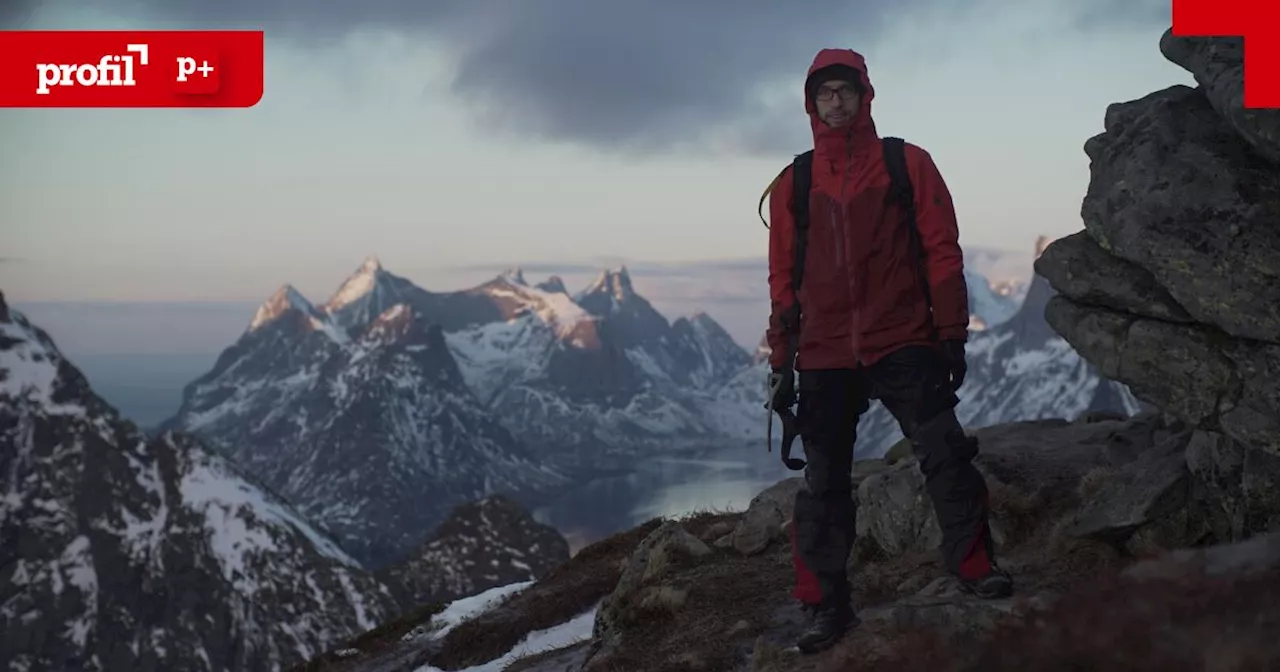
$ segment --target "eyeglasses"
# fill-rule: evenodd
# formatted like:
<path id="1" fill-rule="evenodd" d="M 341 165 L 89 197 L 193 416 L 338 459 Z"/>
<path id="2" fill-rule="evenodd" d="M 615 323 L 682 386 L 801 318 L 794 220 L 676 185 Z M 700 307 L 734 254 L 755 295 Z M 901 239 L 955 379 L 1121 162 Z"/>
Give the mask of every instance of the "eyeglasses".
<path id="1" fill-rule="evenodd" d="M 835 89 L 822 87 L 818 88 L 815 93 L 816 100 L 831 101 L 838 93 L 842 101 L 851 100 L 858 93 L 855 87 L 847 85 Z"/>

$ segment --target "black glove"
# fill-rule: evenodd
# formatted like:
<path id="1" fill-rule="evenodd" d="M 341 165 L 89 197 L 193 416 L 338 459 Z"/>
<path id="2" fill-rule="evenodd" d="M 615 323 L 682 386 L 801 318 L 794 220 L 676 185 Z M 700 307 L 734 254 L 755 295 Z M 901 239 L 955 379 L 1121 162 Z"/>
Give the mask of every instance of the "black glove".
<path id="1" fill-rule="evenodd" d="M 952 390 L 957 391 L 962 386 L 966 376 L 967 370 L 965 351 L 966 344 L 964 340 L 951 339 L 942 341 L 942 349 L 951 382 Z"/>
<path id="2" fill-rule="evenodd" d="M 766 408 L 776 409 L 788 409 L 796 403 L 795 378 L 794 370 L 790 367 L 773 368 L 769 380 L 769 389 L 773 391 L 770 401 Z"/>

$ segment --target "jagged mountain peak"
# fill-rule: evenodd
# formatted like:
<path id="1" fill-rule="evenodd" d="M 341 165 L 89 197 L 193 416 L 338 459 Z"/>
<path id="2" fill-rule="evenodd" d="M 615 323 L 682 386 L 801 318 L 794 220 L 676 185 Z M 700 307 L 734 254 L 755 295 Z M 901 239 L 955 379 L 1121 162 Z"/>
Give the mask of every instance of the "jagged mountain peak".
<path id="1" fill-rule="evenodd" d="M 321 316 L 313 304 L 292 285 L 286 283 L 273 293 L 257 310 L 249 326 L 250 331 L 256 330 L 273 321 L 292 310 L 314 318 Z"/>
<path id="2" fill-rule="evenodd" d="M 617 302 L 621 303 L 636 296 L 630 273 L 624 264 L 616 268 L 601 271 L 588 287 L 581 292 L 577 297 L 579 301 L 594 295 L 606 295 L 612 297 Z"/>
<path id="3" fill-rule="evenodd" d="M 1039 235 L 1036 241 L 1034 253 L 1034 258 L 1038 260 L 1045 250 L 1054 240 L 1048 236 L 1043 235 Z"/>
<path id="4" fill-rule="evenodd" d="M 1061 338 L 1059 334 L 1053 330 L 1045 318 L 1045 310 L 1050 300 L 1056 293 L 1046 278 L 1038 273 L 1034 273 L 1025 297 L 1016 313 L 1009 319 L 995 328 L 997 333 L 1012 333 L 1020 347 L 1027 349 L 1043 348 L 1050 342 Z M 1037 260 L 1052 240 L 1045 236 L 1038 236 L 1034 250 Z"/>
<path id="5" fill-rule="evenodd" d="M 323 306 L 325 312 L 332 314 L 378 291 L 380 282 L 387 273 L 377 257 L 369 256 L 355 272 L 347 278 L 335 293 Z"/>
<path id="6" fill-rule="evenodd" d="M 689 330 L 703 338 L 732 341 L 732 338 L 724 327 L 708 313 L 702 310 L 698 310 L 685 317 L 679 317 L 672 323 L 672 327 L 678 332 Z"/>
<path id="7" fill-rule="evenodd" d="M 360 331 L 388 309 L 400 303 L 411 305 L 421 313 L 439 312 L 439 297 L 418 287 L 408 280 L 389 271 L 374 257 L 369 257 L 354 273 L 345 280 L 334 294 L 321 308 L 333 324 L 345 333 Z M 439 319 L 439 315 L 433 314 L 432 319 Z"/>
<path id="8" fill-rule="evenodd" d="M 691 323 L 702 328 L 709 328 L 724 331 L 723 326 L 704 310 L 696 310 L 688 318 Z"/>
<path id="9" fill-rule="evenodd" d="M 558 294 L 568 294 L 568 291 L 561 277 L 557 275 L 552 275 L 545 281 L 537 285 L 536 288 L 547 293 Z"/>
<path id="10" fill-rule="evenodd" d="M 522 268 L 517 266 L 506 270 L 499 277 L 499 279 L 504 280 L 512 284 L 520 286 L 528 286 Z"/>
<path id="11" fill-rule="evenodd" d="M 752 366 L 758 366 L 767 363 L 772 353 L 772 349 L 769 345 L 767 335 L 763 335 L 760 341 L 752 354 Z"/>

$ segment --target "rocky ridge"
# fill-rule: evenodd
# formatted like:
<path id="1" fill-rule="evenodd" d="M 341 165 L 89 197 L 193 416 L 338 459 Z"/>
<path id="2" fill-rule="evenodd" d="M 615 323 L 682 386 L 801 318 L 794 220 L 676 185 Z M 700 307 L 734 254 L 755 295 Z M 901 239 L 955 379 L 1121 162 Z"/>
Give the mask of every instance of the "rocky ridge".
<path id="1" fill-rule="evenodd" d="M 568 542 L 556 529 L 538 522 L 519 504 L 501 495 L 495 495 L 456 507 L 431 537 L 406 558 L 378 574 L 380 579 L 390 587 L 403 605 L 418 605 L 478 594 L 489 589 L 538 578 L 570 558 Z"/>
<path id="2" fill-rule="evenodd" d="M 532 585 L 517 585 L 456 627 L 433 635 L 429 624 L 393 643 L 345 646 L 346 657 L 317 660 L 301 669 L 373 672 L 503 669 L 508 672 L 715 670 L 767 671 L 1049 669 L 1202 670 L 1207 650 L 1221 655 L 1214 670 L 1259 670 L 1280 663 L 1280 652 L 1271 631 L 1280 621 L 1274 590 L 1280 577 L 1280 531 L 1230 544 L 1204 546 L 1205 529 L 1217 512 L 1197 479 L 1186 467 L 1184 447 L 1201 433 L 1154 412 L 1127 419 L 1037 420 L 976 430 L 984 449 L 975 462 L 989 481 L 998 556 L 1017 579 L 1018 592 L 1011 600 L 981 601 L 963 594 L 942 569 L 936 549 L 940 536 L 915 460 L 908 457 L 859 461 L 854 478 L 859 538 L 849 565 L 861 624 L 831 651 L 804 657 L 792 645 L 806 619 L 789 595 L 792 576 L 787 530 L 801 477 L 787 479 L 760 493 L 744 512 L 651 521 L 629 532 L 594 544 Z M 592 625 L 567 642 L 557 634 L 584 620 Z"/>

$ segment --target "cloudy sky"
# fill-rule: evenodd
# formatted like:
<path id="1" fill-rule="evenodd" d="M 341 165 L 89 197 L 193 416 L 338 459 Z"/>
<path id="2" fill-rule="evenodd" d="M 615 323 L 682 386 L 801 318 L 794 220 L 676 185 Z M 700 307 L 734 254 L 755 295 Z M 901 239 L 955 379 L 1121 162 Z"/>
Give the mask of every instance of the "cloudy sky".
<path id="1" fill-rule="evenodd" d="M 810 139 L 800 97 L 804 73 L 817 48 L 850 46 L 866 54 L 877 93 L 874 114 L 882 134 L 902 135 L 931 151 L 954 193 L 965 246 L 1030 252 L 1037 234 L 1064 235 L 1080 229 L 1079 208 L 1089 175 L 1082 143 L 1100 130 L 1106 105 L 1191 79 L 1160 56 L 1156 42 L 1169 21 L 1169 0 L 845 0 L 659 0 L 624 2 L 601 0 L 18 0 L 0 21 L 32 28 L 264 28 L 267 32 L 266 95 L 249 110 L 0 110 L 0 286 L 14 301 L 258 302 L 285 281 L 321 301 L 370 253 L 388 268 L 435 290 L 464 286 L 507 266 L 590 268 L 627 261 L 638 266 L 637 285 L 662 295 L 660 309 L 703 300 L 715 311 L 726 267 L 743 279 L 721 299 L 762 290 L 766 231 L 754 214 L 760 191 Z M 706 282 L 689 282 L 690 269 L 708 269 Z M 662 279 L 681 268 L 679 284 Z"/>

